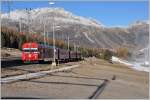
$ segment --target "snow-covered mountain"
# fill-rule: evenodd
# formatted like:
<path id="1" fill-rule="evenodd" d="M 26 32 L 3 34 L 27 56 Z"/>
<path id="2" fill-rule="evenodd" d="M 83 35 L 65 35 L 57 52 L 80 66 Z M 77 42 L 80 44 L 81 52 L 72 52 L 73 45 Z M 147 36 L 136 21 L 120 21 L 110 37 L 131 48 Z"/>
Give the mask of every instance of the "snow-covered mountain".
<path id="1" fill-rule="evenodd" d="M 6 13 L 1 15 L 1 18 L 4 18 L 9 19 L 10 18 L 15 21 L 19 21 L 20 19 L 24 19 L 25 21 L 25 23 L 28 19 L 34 22 L 37 18 L 41 23 L 45 21 L 44 20 L 48 21 L 52 21 L 51 20 L 54 15 L 55 20 L 58 21 L 63 21 L 65 23 L 73 23 L 87 25 L 92 26 L 99 27 L 103 26 L 101 24 L 96 22 L 94 19 L 86 18 L 79 16 L 74 15 L 70 12 L 66 11 L 62 8 L 50 8 L 44 7 L 46 8 L 39 8 L 28 11 L 26 10 L 16 10 L 9 13 L 11 14 Z"/>
<path id="2" fill-rule="evenodd" d="M 30 27 L 30 32 L 35 32 L 35 33 L 43 35 L 44 30 L 44 26 L 45 26 L 45 30 L 49 37 L 52 37 L 52 26 L 54 21 L 55 35 L 58 40 L 59 39 L 66 41 L 68 35 L 70 37 L 70 41 L 71 43 L 75 43 L 81 46 L 89 47 L 102 48 L 108 48 L 113 49 L 121 46 L 125 46 L 132 50 L 138 50 L 144 48 L 148 44 L 149 36 L 149 23 L 145 21 L 138 21 L 132 24 L 125 28 L 121 27 L 104 27 L 104 25 L 96 20 L 91 18 L 87 18 L 80 16 L 78 16 L 70 12 L 65 10 L 62 8 L 39 8 L 29 11 L 29 12 L 25 10 L 16 10 L 9 13 L 11 14 L 3 14 L 1 15 L 2 21 L 2 26 L 12 27 L 18 30 L 19 32 L 19 27 L 21 22 L 21 30 L 25 32 L 29 31 L 28 30 L 28 27 Z"/>

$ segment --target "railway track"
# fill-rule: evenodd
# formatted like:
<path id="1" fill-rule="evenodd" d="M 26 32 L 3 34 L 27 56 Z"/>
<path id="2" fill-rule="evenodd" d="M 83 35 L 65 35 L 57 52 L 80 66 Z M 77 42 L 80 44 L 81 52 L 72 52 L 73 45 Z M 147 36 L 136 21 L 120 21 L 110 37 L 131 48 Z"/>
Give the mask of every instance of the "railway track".
<path id="1" fill-rule="evenodd" d="M 80 65 L 72 65 L 74 66 L 70 66 L 62 68 L 51 70 L 46 71 L 42 71 L 34 73 L 32 73 L 21 75 L 9 77 L 3 78 L 1 79 L 1 83 L 8 83 L 15 82 L 21 80 L 26 80 L 40 77 L 44 76 L 51 73 L 63 71 L 70 70 L 70 69 L 78 67 Z"/>
<path id="2" fill-rule="evenodd" d="M 7 67 L 11 67 L 15 66 L 22 65 L 22 62 L 21 57 L 8 57 L 10 58 L 6 57 L 8 58 L 2 58 L 1 61 L 1 66 L 2 68 Z"/>
<path id="3" fill-rule="evenodd" d="M 88 99 L 98 99 L 98 98 L 102 92 L 103 92 L 109 81 L 110 80 L 104 80 L 104 81 L 95 91 Z"/>

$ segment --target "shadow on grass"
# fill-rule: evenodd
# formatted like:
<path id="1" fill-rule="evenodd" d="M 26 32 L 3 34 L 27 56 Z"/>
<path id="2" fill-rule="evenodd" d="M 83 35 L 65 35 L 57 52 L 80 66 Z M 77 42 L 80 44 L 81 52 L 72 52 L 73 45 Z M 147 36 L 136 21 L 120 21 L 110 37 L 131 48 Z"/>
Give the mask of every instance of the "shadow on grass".
<path id="1" fill-rule="evenodd" d="M 50 74 L 50 76 L 56 76 L 60 77 L 75 78 L 85 79 L 94 80 L 102 80 L 103 82 L 99 85 L 92 84 L 82 83 L 78 83 L 64 82 L 53 82 L 43 81 L 33 80 L 29 80 L 29 82 L 33 82 L 43 84 L 43 83 L 46 84 L 55 84 L 55 85 L 59 84 L 60 86 L 60 84 L 67 85 L 77 85 L 90 87 L 88 86 L 92 87 L 90 86 L 94 87 L 98 87 L 97 88 L 89 97 L 86 98 L 91 99 L 96 99 L 99 95 L 100 97 L 100 95 L 103 91 L 105 87 L 106 87 L 108 82 L 110 81 L 106 79 L 95 78 L 87 77 L 70 76 L 58 75 Z"/>
<path id="2" fill-rule="evenodd" d="M 81 77 L 77 76 L 70 76 L 60 75 L 54 74 L 50 74 L 48 75 L 53 76 L 63 77 L 76 78 L 85 79 L 98 80 L 103 80 L 104 81 L 108 79 L 96 78 L 95 78 L 91 77 L 93 78 L 89 77 L 83 77 L 79 76 Z"/>
<path id="3" fill-rule="evenodd" d="M 43 98 L 31 97 L 1 97 L 1 99 L 45 99 L 47 98 Z M 49 97 L 48 99 L 50 99 Z"/>
<path id="4" fill-rule="evenodd" d="M 19 66 L 33 65 L 38 64 L 48 64 L 52 62 L 44 62 L 40 63 L 36 62 L 29 62 L 23 63 L 21 59 L 15 59 L 13 60 L 2 60 L 1 63 L 1 67 L 4 68 L 14 67 Z"/>
<path id="5" fill-rule="evenodd" d="M 106 80 L 102 83 L 102 84 L 98 86 L 98 87 L 93 93 L 90 97 L 87 98 L 89 99 L 97 99 L 103 91 L 105 87 L 106 87 L 108 82 L 110 81 Z"/>
<path id="6" fill-rule="evenodd" d="M 65 77 L 76 78 L 89 79 L 90 79 L 94 80 L 92 79 L 97 80 L 103 80 L 104 82 L 102 84 L 98 85 L 96 91 L 95 89 L 95 93 L 94 91 L 92 95 L 87 98 L 90 99 L 96 99 L 103 91 L 109 81 L 110 80 L 97 78 L 85 77 L 71 76 L 66 76 L 58 75 L 50 74 L 53 76 Z M 76 72 L 76 74 L 77 74 L 77 73 Z"/>
<path id="7" fill-rule="evenodd" d="M 99 85 L 89 84 L 85 84 L 79 83 L 75 83 L 63 82 L 52 82 L 40 81 L 35 81 L 31 80 L 33 81 L 30 80 L 29 82 L 39 83 L 52 84 L 58 84 L 71 85 L 75 85 L 88 86 L 95 86 L 93 87 L 97 86 L 96 87 Z"/>
<path id="8" fill-rule="evenodd" d="M 39 61 L 35 62 L 31 62 L 23 63 L 21 59 L 22 58 L 17 58 L 11 59 L 12 58 L 5 60 L 1 60 L 1 66 L 2 68 L 6 68 L 18 66 L 32 65 L 37 64 L 50 64 L 53 62 L 51 61 L 47 61 L 37 62 Z M 60 64 L 71 62 L 78 62 L 76 61 L 59 61 L 59 65 Z"/>

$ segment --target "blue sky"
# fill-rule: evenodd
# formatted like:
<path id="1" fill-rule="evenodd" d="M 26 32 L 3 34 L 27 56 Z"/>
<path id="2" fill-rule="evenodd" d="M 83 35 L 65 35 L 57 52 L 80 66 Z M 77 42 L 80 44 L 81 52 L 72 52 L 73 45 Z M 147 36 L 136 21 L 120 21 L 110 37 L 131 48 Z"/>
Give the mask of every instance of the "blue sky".
<path id="1" fill-rule="evenodd" d="M 72 2 L 66 1 L 55 1 L 55 5 L 52 6 L 55 7 L 61 7 L 68 11 L 72 12 L 73 14 L 85 17 L 90 17 L 95 19 L 99 21 L 103 24 L 107 26 L 127 26 L 132 23 L 138 20 L 148 20 L 148 0 L 145 0 L 141 1 L 85 1 L 70 1 Z M 50 7 L 49 3 L 48 1 L 44 1 L 40 0 L 42 1 L 15 1 L 11 2 L 11 10 L 19 9 L 32 8 L 32 9 L 37 8 L 46 7 Z M 1 9 L 3 13 L 8 12 L 8 5 L 6 2 L 2 2 L 1 5 Z"/>

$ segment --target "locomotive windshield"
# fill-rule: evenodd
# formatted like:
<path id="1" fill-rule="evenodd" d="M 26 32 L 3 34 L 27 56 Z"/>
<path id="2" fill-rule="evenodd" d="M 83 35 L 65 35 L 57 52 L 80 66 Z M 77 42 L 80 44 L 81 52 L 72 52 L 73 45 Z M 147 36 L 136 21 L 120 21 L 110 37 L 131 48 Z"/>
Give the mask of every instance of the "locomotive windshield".
<path id="1" fill-rule="evenodd" d="M 37 52 L 39 50 L 36 48 L 23 48 L 23 51 L 26 52 Z"/>

